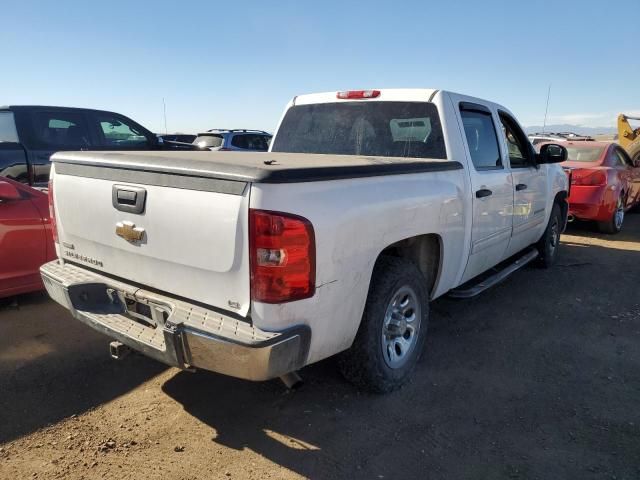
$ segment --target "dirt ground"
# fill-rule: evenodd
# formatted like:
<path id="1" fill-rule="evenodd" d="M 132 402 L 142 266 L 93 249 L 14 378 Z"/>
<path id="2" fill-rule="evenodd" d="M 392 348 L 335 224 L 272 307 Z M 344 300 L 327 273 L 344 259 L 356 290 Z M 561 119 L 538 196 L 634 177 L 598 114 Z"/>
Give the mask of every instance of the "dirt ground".
<path id="1" fill-rule="evenodd" d="M 41 294 L 19 297 L 19 308 L 5 306 L 0 309 L 0 478 L 135 479 L 283 478 L 446 479 L 470 478 L 607 479 L 640 479 L 640 215 L 629 215 L 623 233 L 612 238 L 591 233 L 586 227 L 573 226 L 564 237 L 559 264 L 549 271 L 528 267 L 474 300 L 463 301 L 440 299 L 434 303 L 427 350 L 411 383 L 396 393 L 380 397 L 359 392 L 340 378 L 332 359 L 302 370 L 305 386 L 288 393 L 279 382 L 251 383 L 204 372 L 191 373 L 170 369 L 136 354 L 117 362 L 108 357 L 108 339 L 80 324 Z"/>

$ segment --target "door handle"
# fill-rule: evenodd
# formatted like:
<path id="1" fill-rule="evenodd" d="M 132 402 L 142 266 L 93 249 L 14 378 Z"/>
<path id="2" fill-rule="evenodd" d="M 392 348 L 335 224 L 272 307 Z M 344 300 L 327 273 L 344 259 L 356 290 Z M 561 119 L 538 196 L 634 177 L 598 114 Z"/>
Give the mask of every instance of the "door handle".
<path id="1" fill-rule="evenodd" d="M 476 192 L 475 194 L 477 198 L 481 198 L 491 196 L 493 192 L 491 190 L 487 189 L 481 189 L 477 191 Z"/>
<path id="2" fill-rule="evenodd" d="M 522 184 L 517 184 L 515 188 L 517 192 L 518 191 L 519 191 L 527 189 L 527 186 L 528 185 L 520 183 Z"/>

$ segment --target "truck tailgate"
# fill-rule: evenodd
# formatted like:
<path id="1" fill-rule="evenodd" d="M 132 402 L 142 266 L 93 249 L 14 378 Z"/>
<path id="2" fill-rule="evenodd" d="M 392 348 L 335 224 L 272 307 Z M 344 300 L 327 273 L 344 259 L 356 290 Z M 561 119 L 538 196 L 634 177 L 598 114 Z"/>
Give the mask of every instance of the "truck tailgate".
<path id="1" fill-rule="evenodd" d="M 248 223 L 249 183 L 118 168 L 107 168 L 77 164 L 54 163 L 52 177 L 59 238 L 59 254 L 62 259 L 166 292 L 243 315 L 247 314 L 250 302 L 248 247 Z M 142 210 L 137 202 L 143 195 Z"/>

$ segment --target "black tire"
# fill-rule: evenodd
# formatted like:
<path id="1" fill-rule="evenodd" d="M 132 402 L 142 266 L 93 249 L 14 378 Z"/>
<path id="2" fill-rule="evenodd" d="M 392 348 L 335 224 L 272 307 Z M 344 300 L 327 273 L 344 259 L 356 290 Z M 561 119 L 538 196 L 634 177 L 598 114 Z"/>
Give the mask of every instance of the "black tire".
<path id="1" fill-rule="evenodd" d="M 386 393 L 397 389 L 407 382 L 424 349 L 426 339 L 429 313 L 429 296 L 427 281 L 415 264 L 402 258 L 381 256 L 375 266 L 361 323 L 355 339 L 350 349 L 340 355 L 339 360 L 340 369 L 347 380 L 364 389 L 376 393 Z M 413 311 L 413 321 L 419 320 L 417 327 L 409 337 L 405 336 L 411 324 L 407 312 L 393 312 L 399 315 L 400 320 L 387 314 L 395 299 L 400 299 L 406 292 L 413 299 L 416 306 Z M 406 349 L 401 361 L 397 343 L 389 343 L 397 341 L 402 343 L 407 342 L 413 346 Z M 400 324 L 391 324 L 390 317 L 399 322 L 404 318 L 404 333 Z M 396 356 L 397 366 L 389 366 L 393 361 L 392 356 Z M 394 335 L 386 335 L 392 331 Z M 401 300 L 400 305 L 405 301 Z"/>
<path id="2" fill-rule="evenodd" d="M 536 245 L 539 253 L 538 264 L 544 268 L 550 268 L 554 263 L 557 257 L 560 243 L 560 238 L 563 222 L 561 209 L 559 205 L 555 203 L 552 210 L 548 224 L 542 236 Z"/>
<path id="3" fill-rule="evenodd" d="M 621 193 L 618 199 L 616 207 L 612 213 L 610 219 L 606 221 L 602 222 L 597 222 L 597 225 L 600 232 L 607 234 L 616 234 L 620 232 L 622 228 L 625 214 L 624 210 L 625 202 L 624 195 L 625 194 Z"/>

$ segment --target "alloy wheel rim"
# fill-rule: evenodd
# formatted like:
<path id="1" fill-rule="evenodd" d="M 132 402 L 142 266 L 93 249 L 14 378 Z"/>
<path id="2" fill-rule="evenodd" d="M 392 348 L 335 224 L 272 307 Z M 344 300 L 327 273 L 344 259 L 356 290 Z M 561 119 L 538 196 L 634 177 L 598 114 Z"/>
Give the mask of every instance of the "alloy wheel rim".
<path id="1" fill-rule="evenodd" d="M 407 361 L 415 347 L 419 331 L 421 319 L 421 310 L 416 293 L 408 286 L 402 286 L 392 296 L 386 310 L 382 330 L 382 352 L 385 363 L 391 369 L 401 368 Z"/>

